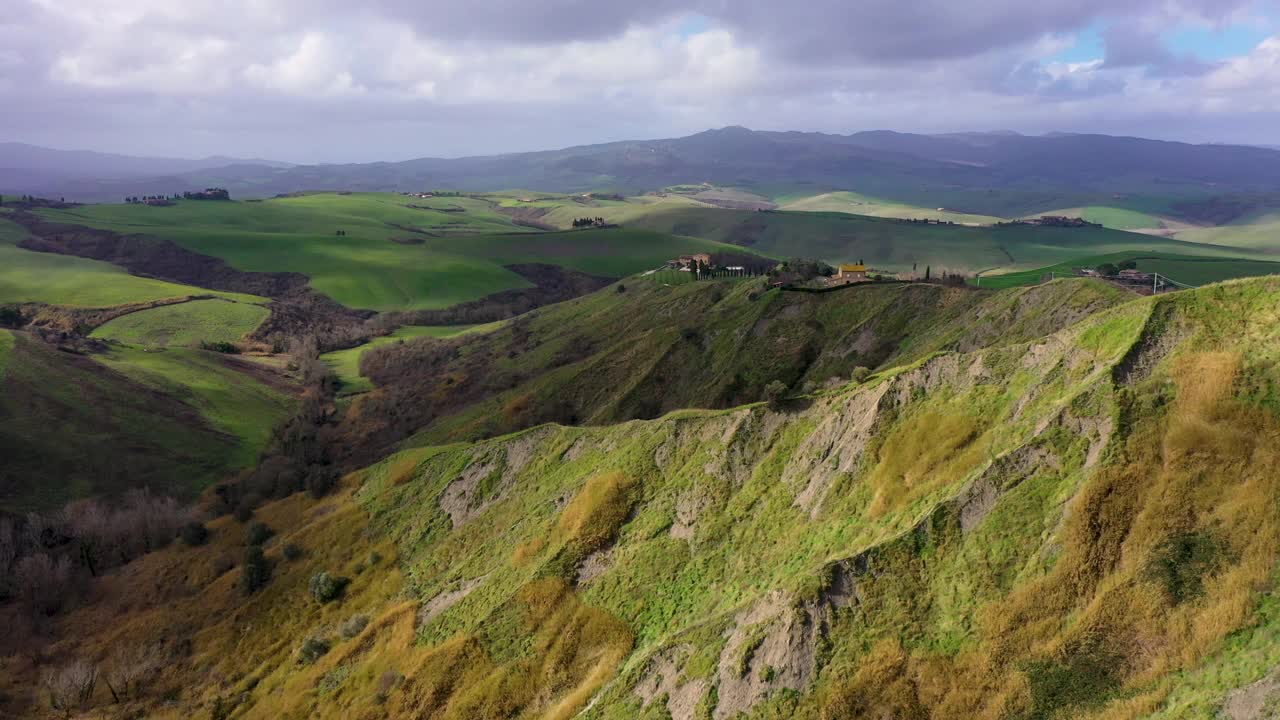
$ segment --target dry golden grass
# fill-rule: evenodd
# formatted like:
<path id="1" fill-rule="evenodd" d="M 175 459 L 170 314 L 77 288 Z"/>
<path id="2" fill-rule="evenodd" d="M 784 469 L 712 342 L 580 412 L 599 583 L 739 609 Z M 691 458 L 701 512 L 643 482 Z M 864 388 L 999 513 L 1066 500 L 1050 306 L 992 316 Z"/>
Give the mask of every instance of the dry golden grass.
<path id="1" fill-rule="evenodd" d="M 924 412 L 908 419 L 888 437 L 878 453 L 878 462 L 867 479 L 874 493 L 869 512 L 873 518 L 901 508 L 936 489 L 959 479 L 976 467 L 983 459 L 982 446 L 978 441 L 981 431 L 978 421 L 967 415 Z"/>
<path id="2" fill-rule="evenodd" d="M 635 485 L 634 481 L 618 471 L 592 476 L 562 512 L 557 523 L 557 529 L 564 540 L 575 543 L 583 552 L 588 553 L 602 547 L 610 541 L 626 519 L 630 510 L 632 499 L 631 492 Z"/>
<path id="3" fill-rule="evenodd" d="M 1062 679 L 1098 667 L 1105 678 L 1082 676 L 1079 682 L 1104 682 L 1121 697 L 1110 704 L 1075 708 L 1070 716 L 1131 720 L 1152 712 L 1169 692 L 1169 674 L 1189 668 L 1218 649 L 1226 636 L 1248 623 L 1260 592 L 1267 590 L 1280 555 L 1280 474 L 1280 423 L 1275 416 L 1236 399 L 1234 389 L 1242 360 L 1232 352 L 1188 353 L 1171 364 L 1169 374 L 1177 393 L 1165 416 L 1145 417 L 1128 439 L 1118 462 L 1096 472 L 1069 503 L 1059 535 L 1062 550 L 1050 573 L 983 607 L 979 615 L 981 643 L 954 657 L 904 653 L 895 643 L 882 643 L 861 659 L 854 677 L 831 688 L 823 704 L 825 717 L 917 717 L 922 706 L 934 717 L 1050 717 L 1035 706 L 1035 697 L 1055 690 L 1037 686 L 1028 663 L 1050 663 Z M 885 507 L 898 506 L 920 486 L 907 481 L 929 468 L 955 467 L 945 450 L 929 446 L 918 427 L 908 422 L 887 443 L 881 457 L 911 449 L 914 462 L 881 463 L 872 476 Z M 1202 590 L 1184 597 L 1172 596 L 1164 584 L 1156 560 L 1173 538 L 1200 537 L 1215 550 L 1215 563 L 1203 567 Z M 972 433 L 971 426 L 953 421 L 952 438 Z M 952 443 L 952 451 L 965 455 L 964 444 Z"/>

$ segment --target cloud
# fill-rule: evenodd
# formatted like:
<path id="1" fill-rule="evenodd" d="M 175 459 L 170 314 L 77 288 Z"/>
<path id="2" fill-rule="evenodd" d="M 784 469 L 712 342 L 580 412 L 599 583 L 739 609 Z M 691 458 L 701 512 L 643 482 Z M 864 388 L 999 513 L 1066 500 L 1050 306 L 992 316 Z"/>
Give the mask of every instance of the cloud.
<path id="1" fill-rule="evenodd" d="M 990 129 L 1106 131 L 1135 127 L 1191 137 L 1217 125 L 1273 143 L 1256 114 L 1277 111 L 1277 49 L 1273 41 L 1237 58 L 1212 63 L 1170 51 L 1162 38 L 1178 26 L 1222 26 L 1265 5 L 1244 0 L 1062 0 L 975 0 L 969 3 L 937 0 L 820 0 L 783 4 L 761 0 L 652 0 L 647 3 L 481 0 L 458 4 L 376 0 L 357 5 L 336 0 L 229 0 L 213 4 L 147 0 L 109 4 L 94 0 L 16 0 L 0 18 L 0 89 L 7 97 L 0 138 L 174 156 L 233 152 L 307 161 L 474 154 L 642 137 L 670 136 L 725 124 L 841 132 L 876 127 L 921 131 Z M 1068 64 L 1054 60 L 1083 28 L 1105 26 L 1103 57 Z"/>

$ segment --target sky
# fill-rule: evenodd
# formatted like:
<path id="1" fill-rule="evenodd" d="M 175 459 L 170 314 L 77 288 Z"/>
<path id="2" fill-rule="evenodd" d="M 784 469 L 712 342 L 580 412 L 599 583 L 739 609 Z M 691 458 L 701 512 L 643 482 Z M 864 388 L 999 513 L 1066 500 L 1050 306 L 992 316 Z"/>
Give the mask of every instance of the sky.
<path id="1" fill-rule="evenodd" d="M 619 140 L 673 137 L 722 126 L 846 133 L 872 129 L 924 132 L 1008 130 L 1023 132 L 1099 132 L 1191 141 L 1280 145 L 1280 0 L 791 0 L 648 0 L 639 4 L 593 0 L 363 0 L 222 0 L 202 3 L 167 0 L 5 0 L 0 17 L 0 139 L 62 148 L 174 157 L 229 155 L 301 162 L 360 162 L 536 150 Z"/>

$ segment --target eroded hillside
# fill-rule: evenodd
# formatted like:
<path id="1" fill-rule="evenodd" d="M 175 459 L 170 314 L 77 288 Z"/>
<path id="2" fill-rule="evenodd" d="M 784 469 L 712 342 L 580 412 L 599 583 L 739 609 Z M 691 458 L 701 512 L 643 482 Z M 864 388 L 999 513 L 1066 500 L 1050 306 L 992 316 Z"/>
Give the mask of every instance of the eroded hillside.
<path id="1" fill-rule="evenodd" d="M 144 689 L 115 706 L 102 688 L 94 699 L 99 711 L 160 717 L 334 717 L 839 718 L 1266 717 L 1280 663 L 1280 617 L 1273 591 L 1280 546 L 1280 373 L 1280 282 L 1275 278 L 1231 283 L 1108 307 L 1020 340 L 1011 328 L 1001 343 L 959 335 L 885 361 L 874 375 L 773 409 L 763 405 L 674 412 L 655 419 L 586 427 L 545 425 L 488 441 L 407 449 L 347 478 L 345 492 L 317 503 L 296 496 L 264 507 L 258 516 L 279 533 L 265 544 L 273 578 L 247 599 L 235 592 L 244 530 L 228 517 L 215 522 L 210 545 L 155 552 L 94 586 L 100 600 L 57 621 L 63 639 L 38 658 L 9 660 L 9 706 L 33 712 L 24 692 L 43 669 L 80 658 L 110 664 L 113 646 L 144 646 L 166 658 Z M 319 603 L 309 580 L 320 569 L 352 578 L 340 599 Z"/>

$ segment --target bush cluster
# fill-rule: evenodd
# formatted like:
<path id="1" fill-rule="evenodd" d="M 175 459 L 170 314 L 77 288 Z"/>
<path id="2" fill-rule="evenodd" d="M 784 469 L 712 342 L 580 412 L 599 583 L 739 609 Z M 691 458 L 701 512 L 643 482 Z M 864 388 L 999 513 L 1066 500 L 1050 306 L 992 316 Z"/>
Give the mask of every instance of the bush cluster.
<path id="1" fill-rule="evenodd" d="M 309 584 L 310 593 L 319 603 L 326 603 L 337 599 L 351 580 L 345 577 L 332 575 L 326 571 L 321 571 L 312 577 Z"/>

